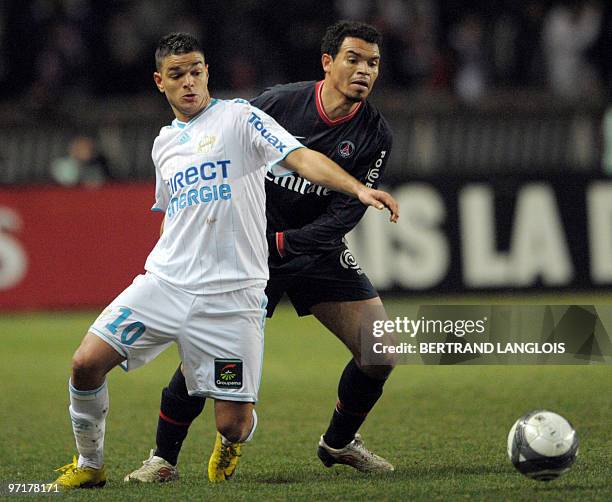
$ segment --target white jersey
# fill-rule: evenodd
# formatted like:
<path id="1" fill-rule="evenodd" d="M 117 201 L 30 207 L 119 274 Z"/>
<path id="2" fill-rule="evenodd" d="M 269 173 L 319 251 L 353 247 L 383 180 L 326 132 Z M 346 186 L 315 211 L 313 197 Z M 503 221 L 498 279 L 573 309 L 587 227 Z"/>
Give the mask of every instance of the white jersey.
<path id="1" fill-rule="evenodd" d="M 247 287 L 266 281 L 268 277 L 264 180 L 266 169 L 271 169 L 291 151 L 303 146 L 271 117 L 243 100 L 229 101 L 214 99 L 201 113 L 186 123 L 174 120 L 170 126 L 162 128 L 153 145 L 152 156 L 156 172 L 156 202 L 152 209 L 166 212 L 162 235 L 147 259 L 145 269 L 171 284 L 195 294 L 223 293 Z M 282 172 L 282 168 L 277 165 L 276 170 Z"/>

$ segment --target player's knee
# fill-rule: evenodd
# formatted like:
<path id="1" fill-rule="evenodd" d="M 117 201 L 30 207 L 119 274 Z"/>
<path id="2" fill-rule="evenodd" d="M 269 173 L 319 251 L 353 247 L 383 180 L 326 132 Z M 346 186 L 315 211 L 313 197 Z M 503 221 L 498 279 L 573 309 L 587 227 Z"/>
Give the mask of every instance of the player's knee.
<path id="1" fill-rule="evenodd" d="M 249 435 L 253 424 L 252 418 L 248 416 L 243 417 L 237 416 L 217 424 L 218 431 L 229 441 L 233 443 L 243 442 Z"/>
<path id="2" fill-rule="evenodd" d="M 72 364 L 71 366 L 73 375 L 79 377 L 83 377 L 88 375 L 92 371 L 93 367 L 92 363 L 89 357 L 79 350 L 74 353 L 72 360 Z"/>
<path id="3" fill-rule="evenodd" d="M 389 376 L 397 364 L 397 359 L 394 354 L 389 354 L 379 360 L 377 357 L 377 365 L 369 365 L 359 366 L 360 370 L 366 375 L 371 378 L 382 380 L 386 380 Z"/>
<path id="4" fill-rule="evenodd" d="M 374 378 L 385 378 L 388 376 L 398 363 L 398 354 L 385 352 L 379 354 L 375 354 L 375 365 L 363 365 L 359 362 L 363 360 L 360 348 L 353 348 L 351 351 L 354 359 L 359 367 L 365 374 L 373 377 Z"/>
<path id="5" fill-rule="evenodd" d="M 103 381 L 105 375 L 103 371 L 96 362 L 95 359 L 85 352 L 81 350 L 77 350 L 73 356 L 72 361 L 72 383 L 78 388 L 85 386 L 89 387 Z"/>
<path id="6" fill-rule="evenodd" d="M 219 431 L 225 439 L 232 443 L 236 443 L 243 442 L 247 436 L 249 431 L 238 424 L 235 423 L 231 424 L 225 424 L 219 427 Z"/>
<path id="7" fill-rule="evenodd" d="M 382 371 L 389 375 L 394 368 L 395 368 L 398 363 L 398 358 L 399 360 L 398 354 L 392 353 L 390 354 L 385 354 L 381 361 Z"/>

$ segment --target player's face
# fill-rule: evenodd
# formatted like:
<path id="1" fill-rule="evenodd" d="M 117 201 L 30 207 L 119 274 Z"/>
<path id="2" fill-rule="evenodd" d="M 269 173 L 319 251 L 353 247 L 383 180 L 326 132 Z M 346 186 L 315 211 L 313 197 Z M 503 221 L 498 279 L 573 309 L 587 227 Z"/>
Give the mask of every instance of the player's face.
<path id="1" fill-rule="evenodd" d="M 371 91 L 379 73 L 380 57 L 380 52 L 377 44 L 367 42 L 361 39 L 352 37 L 345 37 L 335 58 L 323 53 L 322 60 L 323 68 L 326 74 L 326 80 L 350 101 L 357 102 L 366 99 Z"/>
<path id="2" fill-rule="evenodd" d="M 192 117 L 198 114 L 208 103 L 210 99 L 208 88 L 208 67 L 205 63 L 204 56 L 199 51 L 185 54 L 167 56 L 163 61 L 160 71 L 154 73 L 154 80 L 159 90 L 165 94 L 177 118 L 182 121 L 187 121 Z"/>

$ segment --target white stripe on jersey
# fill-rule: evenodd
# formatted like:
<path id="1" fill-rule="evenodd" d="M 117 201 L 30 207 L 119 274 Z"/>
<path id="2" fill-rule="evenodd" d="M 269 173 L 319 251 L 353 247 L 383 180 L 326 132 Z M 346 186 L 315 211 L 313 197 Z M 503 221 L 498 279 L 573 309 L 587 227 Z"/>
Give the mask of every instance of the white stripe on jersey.
<path id="1" fill-rule="evenodd" d="M 156 201 L 153 209 L 165 212 L 164 232 L 146 261 L 145 269 L 172 284 L 194 294 L 205 294 L 231 291 L 266 281 L 268 277 L 267 256 L 264 177 L 266 168 L 270 169 L 285 158 L 288 153 L 303 146 L 268 115 L 243 100 L 226 101 L 213 99 L 206 109 L 186 123 L 175 120 L 172 125 L 162 128 L 153 145 L 152 156 L 156 172 Z M 276 166 L 275 174 L 283 173 L 283 168 Z"/>

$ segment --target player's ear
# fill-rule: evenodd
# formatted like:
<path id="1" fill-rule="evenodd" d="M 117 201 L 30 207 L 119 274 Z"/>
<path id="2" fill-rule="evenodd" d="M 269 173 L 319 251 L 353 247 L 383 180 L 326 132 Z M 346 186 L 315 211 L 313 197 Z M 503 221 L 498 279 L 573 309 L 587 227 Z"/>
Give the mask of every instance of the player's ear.
<path id="1" fill-rule="evenodd" d="M 153 77 L 156 85 L 160 92 L 164 93 L 164 87 L 163 85 L 161 73 L 157 72 L 154 72 Z"/>
<path id="2" fill-rule="evenodd" d="M 332 56 L 326 53 L 323 53 L 321 57 L 321 61 L 324 72 L 327 73 L 331 71 L 331 66 L 333 62 L 333 60 Z"/>

